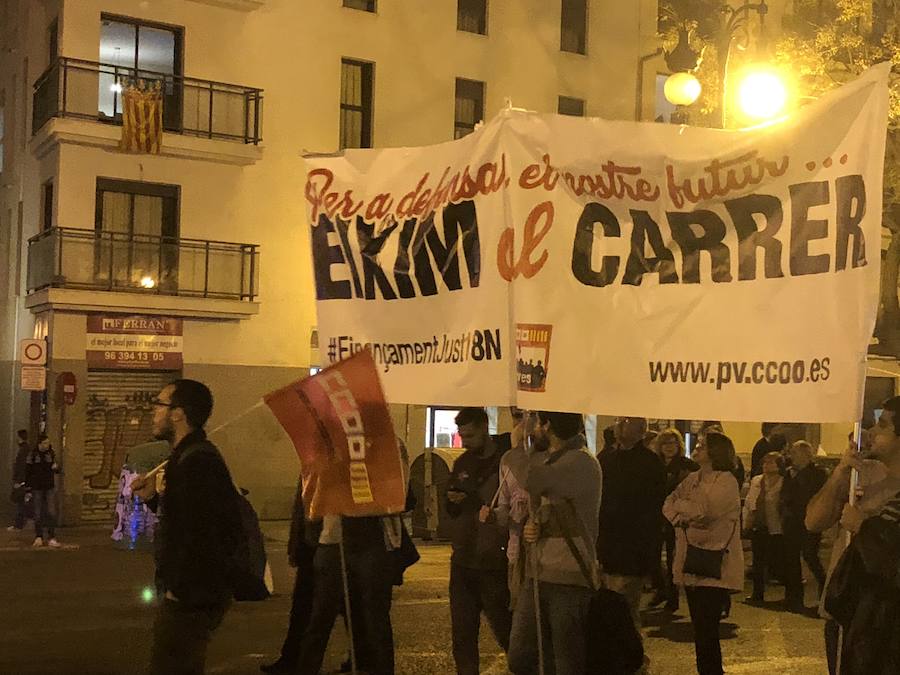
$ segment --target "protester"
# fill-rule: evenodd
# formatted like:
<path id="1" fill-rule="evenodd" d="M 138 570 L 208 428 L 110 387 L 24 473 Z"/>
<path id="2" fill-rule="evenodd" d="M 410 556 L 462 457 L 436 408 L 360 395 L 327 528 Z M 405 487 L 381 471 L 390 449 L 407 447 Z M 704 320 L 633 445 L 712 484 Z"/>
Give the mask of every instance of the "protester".
<path id="1" fill-rule="evenodd" d="M 731 471 L 735 478 L 738 484 L 739 490 L 743 487 L 746 476 L 746 471 L 742 460 L 738 454 L 734 451 L 732 453 L 732 467 Z M 702 423 L 699 438 L 702 440 L 706 433 L 712 432 L 719 433 L 724 435 L 724 427 L 720 421 L 708 420 Z"/>
<path id="2" fill-rule="evenodd" d="M 603 497 L 599 514 L 598 556 L 603 569 L 604 586 L 622 594 L 628 601 L 636 629 L 640 631 L 641 621 L 639 612 L 641 595 L 645 579 L 653 574 L 659 563 L 659 550 L 661 538 L 660 509 L 665 498 L 666 476 L 662 460 L 642 443 L 647 424 L 644 418 L 620 418 L 616 427 L 618 449 L 604 453 L 600 459 L 603 476 Z"/>
<path id="3" fill-rule="evenodd" d="M 535 434 L 535 425 L 536 415 L 531 414 L 526 417 L 523 411 L 513 409 L 513 418 L 515 425 L 511 434 L 511 449 L 504 454 L 500 463 L 500 484 L 495 509 L 488 505 L 482 507 L 479 516 L 480 523 L 494 523 L 508 530 L 508 540 L 506 549 L 508 564 L 508 582 L 510 593 L 510 606 L 514 608 L 524 577 L 524 556 L 520 556 L 521 539 L 522 531 L 528 516 L 529 499 L 525 484 L 530 463 L 548 448 L 546 438 Z"/>
<path id="4" fill-rule="evenodd" d="M 504 651 L 508 651 L 511 620 L 507 571 L 508 563 L 505 549 L 508 539 L 507 529 L 495 523 L 482 523 L 479 519 L 482 506 L 491 506 L 499 487 L 501 458 L 510 448 L 510 435 L 491 436 L 488 431 L 488 417 L 483 408 L 462 408 L 455 420 L 466 451 L 455 462 L 448 484 L 446 508 L 449 516 L 452 550 L 449 588 L 453 652 L 457 673 L 461 675 L 477 675 L 479 668 L 478 640 L 481 614 L 485 615 L 497 641 Z"/>
<path id="5" fill-rule="evenodd" d="M 785 476 L 781 496 L 781 506 L 784 534 L 785 566 L 785 603 L 788 610 L 801 612 L 805 611 L 804 593 L 800 560 L 802 556 L 817 582 L 817 600 L 821 595 L 825 581 L 825 572 L 819 557 L 821 533 L 807 531 L 804 522 L 809 502 L 828 480 L 825 471 L 812 462 L 814 451 L 809 443 L 801 440 L 794 443 L 789 450 L 792 464 Z"/>
<path id="6" fill-rule="evenodd" d="M 732 474 L 734 450 L 731 440 L 725 435 L 709 431 L 695 449 L 693 458 L 700 466 L 699 470 L 691 474 L 667 497 L 663 509 L 664 515 L 675 526 L 677 533 L 674 573 L 675 581 L 685 587 L 694 634 L 697 672 L 701 675 L 723 675 L 719 628 L 723 606 L 730 591 L 740 591 L 743 587 L 743 553 L 738 531 L 741 506 L 737 483 Z"/>
<path id="7" fill-rule="evenodd" d="M 823 532 L 839 522 L 840 526 L 834 541 L 824 596 L 831 595 L 834 570 L 846 547 L 847 532 L 856 533 L 865 519 L 878 515 L 900 490 L 900 430 L 895 426 L 900 420 L 900 397 L 893 397 L 882 403 L 883 410 L 877 422 L 861 439 L 862 455 L 857 455 L 855 443 L 851 442 L 840 462 L 816 496 L 809 502 L 805 522 L 806 528 L 811 532 Z M 838 645 L 838 624 L 822 604 L 819 613 L 826 618 L 825 641 L 830 673 L 835 674 Z M 848 504 L 851 471 L 855 468 L 859 471 L 859 496 L 854 507 Z M 892 564 L 896 567 L 900 562 L 900 558 L 894 558 Z"/>
<path id="8" fill-rule="evenodd" d="M 165 387 L 153 401 L 153 431 L 156 438 L 168 441 L 172 447 L 162 481 L 154 474 L 137 476 L 131 484 L 133 493 L 142 498 L 161 517 L 155 536 L 158 586 L 164 594 L 153 627 L 153 643 L 150 670 L 154 675 L 204 672 L 207 648 L 213 633 L 223 619 L 232 599 L 235 555 L 243 532 L 237 493 L 226 465 L 218 449 L 206 439 L 204 426 L 214 408 L 212 394 L 205 384 L 182 378 Z"/>
<path id="9" fill-rule="evenodd" d="M 751 478 L 749 491 L 744 503 L 743 518 L 743 527 L 751 541 L 753 562 L 752 574 L 753 584 L 752 594 L 745 600 L 752 605 L 764 602 L 765 587 L 767 572 L 773 568 L 779 571 L 781 578 L 784 565 L 784 542 L 781 509 L 781 501 L 783 478 L 781 471 L 781 452 L 769 452 L 761 460 L 762 473 Z"/>
<path id="10" fill-rule="evenodd" d="M 59 469 L 54 451 L 46 434 L 42 433 L 38 438 L 38 445 L 27 453 L 25 463 L 25 485 L 31 495 L 34 508 L 35 539 L 32 546 L 39 547 L 44 546 L 44 534 L 48 537 L 47 543 L 49 547 L 57 548 L 61 546 L 55 537 L 57 510 L 55 480 Z"/>
<path id="11" fill-rule="evenodd" d="M 291 525 L 288 544 L 288 557 L 290 566 L 296 569 L 295 579 L 287 633 L 282 646 L 279 658 L 273 663 L 260 666 L 262 672 L 286 675 L 294 673 L 299 660 L 301 640 L 310 616 L 312 607 L 314 583 L 313 560 L 315 553 L 315 544 L 308 541 L 307 526 L 302 498 L 302 476 L 299 481 L 293 504 Z"/>
<path id="12" fill-rule="evenodd" d="M 665 495 L 670 495 L 679 484 L 691 473 L 700 468 L 696 463 L 685 456 L 685 446 L 683 437 L 677 429 L 669 428 L 660 433 L 657 439 L 657 452 L 665 467 L 666 475 Z M 671 523 L 663 517 L 662 524 L 666 559 L 665 576 L 660 573 L 661 578 L 657 592 L 649 605 L 655 606 L 665 602 L 666 611 L 676 611 L 679 606 L 679 590 L 673 579 L 673 571 L 675 540 L 675 531 Z"/>
<path id="13" fill-rule="evenodd" d="M 751 463 L 750 478 L 760 475 L 763 471 L 762 466 L 763 457 L 774 450 L 770 441 L 771 437 L 775 432 L 779 425 L 778 423 L 770 422 L 763 422 L 761 425 L 761 437 L 754 446 L 751 452 Z"/>
<path id="14" fill-rule="evenodd" d="M 17 431 L 18 445 L 14 461 L 12 476 L 12 491 L 11 495 L 15 508 L 13 524 L 7 527 L 7 531 L 20 531 L 24 528 L 26 517 L 27 497 L 26 474 L 26 460 L 29 452 L 28 433 L 24 428 Z"/>
<path id="15" fill-rule="evenodd" d="M 526 582 L 516 604 L 508 658 L 509 670 L 516 675 L 528 675 L 539 672 L 538 642 L 534 585 L 537 578 L 541 618 L 541 637 L 545 659 L 545 672 L 557 675 L 586 675 L 586 622 L 597 573 L 594 543 L 597 537 L 602 478 L 599 464 L 587 449 L 580 414 L 540 411 L 534 435 L 547 441 L 549 448 L 547 455 L 532 463 L 527 479 L 532 514 L 523 531 L 528 561 L 525 567 Z M 576 549 L 581 560 L 575 556 L 572 547 Z"/>

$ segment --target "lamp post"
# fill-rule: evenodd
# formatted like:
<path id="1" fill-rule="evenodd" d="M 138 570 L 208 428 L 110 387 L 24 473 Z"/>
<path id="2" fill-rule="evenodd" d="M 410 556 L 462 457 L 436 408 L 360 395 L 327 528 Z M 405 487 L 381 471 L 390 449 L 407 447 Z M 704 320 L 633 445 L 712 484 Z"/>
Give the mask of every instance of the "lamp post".
<path id="1" fill-rule="evenodd" d="M 690 29 L 687 23 L 668 10 L 670 17 L 680 22 L 678 43 L 672 51 L 665 54 L 666 63 L 673 74 L 666 81 L 665 94 L 668 101 L 677 106 L 671 121 L 683 124 L 688 123 L 688 111 L 683 108 L 693 103 L 700 94 L 700 85 L 692 75 L 699 65 L 703 55 L 690 48 Z M 761 35 L 764 36 L 765 20 L 769 8 L 764 0 L 757 2 L 747 2 L 737 7 L 723 5 L 720 10 L 720 26 L 712 38 L 717 50 L 720 91 L 717 114 L 717 126 L 725 129 L 728 119 L 728 80 L 731 51 L 737 32 L 746 27 L 750 16 L 754 11 L 760 18 Z M 784 87 L 773 73 L 756 72 L 747 78 L 748 93 L 743 104 L 750 116 L 771 117 L 778 113 L 785 103 L 786 91 Z M 697 84 L 688 83 L 688 77 Z M 693 93 L 692 99 L 685 92 Z"/>

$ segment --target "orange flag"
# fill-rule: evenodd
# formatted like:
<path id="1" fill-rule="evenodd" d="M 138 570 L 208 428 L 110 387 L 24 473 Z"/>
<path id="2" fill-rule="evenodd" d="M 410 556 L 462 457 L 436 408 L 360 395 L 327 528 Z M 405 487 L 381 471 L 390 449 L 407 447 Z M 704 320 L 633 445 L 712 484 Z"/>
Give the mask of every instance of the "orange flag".
<path id="1" fill-rule="evenodd" d="M 366 516 L 401 512 L 405 506 L 406 491 L 400 450 L 372 356 L 365 350 L 310 377 L 302 379 L 265 396 L 264 400 L 291 439 L 301 460 L 303 479 L 303 498 L 308 517 L 314 519 L 327 515 Z"/>
<path id="2" fill-rule="evenodd" d="M 162 96 L 159 81 L 148 87 L 144 87 L 143 81 L 137 86 L 129 85 L 122 94 L 123 116 L 122 136 L 120 142 L 120 150 L 127 152 L 159 154 L 161 150 L 163 129 L 162 114 Z"/>

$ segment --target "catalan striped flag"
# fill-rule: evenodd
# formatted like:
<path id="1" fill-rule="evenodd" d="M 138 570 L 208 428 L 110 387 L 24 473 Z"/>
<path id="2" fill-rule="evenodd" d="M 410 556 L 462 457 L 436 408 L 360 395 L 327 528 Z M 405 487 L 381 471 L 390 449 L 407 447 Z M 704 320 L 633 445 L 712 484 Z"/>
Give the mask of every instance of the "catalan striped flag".
<path id="1" fill-rule="evenodd" d="M 163 129 L 162 112 L 162 97 L 159 81 L 148 87 L 143 87 L 143 80 L 139 86 L 129 85 L 122 94 L 123 108 L 123 120 L 122 135 L 119 147 L 124 152 L 159 154 L 161 150 Z"/>
<path id="2" fill-rule="evenodd" d="M 303 501 L 310 519 L 327 515 L 368 516 L 398 513 L 404 510 L 406 495 L 406 481 L 401 452 L 371 353 L 365 349 L 313 376 L 299 380 L 264 397 L 265 402 L 290 437 L 300 458 L 303 481 Z"/>

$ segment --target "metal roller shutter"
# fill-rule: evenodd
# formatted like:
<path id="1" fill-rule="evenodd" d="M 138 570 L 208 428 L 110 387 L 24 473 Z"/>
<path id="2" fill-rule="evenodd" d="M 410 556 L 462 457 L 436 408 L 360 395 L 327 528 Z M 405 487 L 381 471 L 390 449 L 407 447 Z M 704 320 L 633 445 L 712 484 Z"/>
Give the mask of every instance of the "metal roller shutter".
<path id="1" fill-rule="evenodd" d="M 88 373 L 82 496 L 82 520 L 88 522 L 114 522 L 116 502 L 120 491 L 120 474 L 128 448 L 152 439 L 152 407 L 150 402 L 164 386 L 180 375 L 176 372 L 110 370 L 95 370 Z"/>

